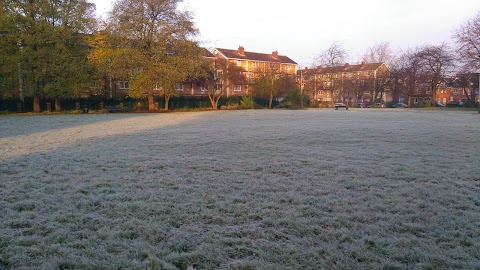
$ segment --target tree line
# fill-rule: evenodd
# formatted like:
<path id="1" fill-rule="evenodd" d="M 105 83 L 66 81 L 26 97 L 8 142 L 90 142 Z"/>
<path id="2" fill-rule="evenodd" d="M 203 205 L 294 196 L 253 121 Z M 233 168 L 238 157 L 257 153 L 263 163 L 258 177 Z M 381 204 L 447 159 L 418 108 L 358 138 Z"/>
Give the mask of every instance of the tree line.
<path id="1" fill-rule="evenodd" d="M 410 97 L 414 95 L 417 88 L 421 85 L 427 86 L 432 94 L 431 105 L 435 105 L 437 91 L 440 85 L 444 84 L 447 79 L 452 79 L 457 86 L 463 88 L 466 96 L 471 104 L 475 104 L 477 98 L 475 90 L 479 88 L 480 58 L 480 12 L 455 29 L 450 42 L 446 41 L 440 44 L 428 44 L 405 50 L 394 51 L 388 42 L 380 42 L 366 50 L 359 62 L 370 63 L 386 63 L 391 72 L 381 75 L 368 85 L 368 89 L 373 89 L 375 101 L 389 89 L 398 94 L 404 94 L 410 103 Z M 312 64 L 313 67 L 320 65 L 328 67 L 343 65 L 346 61 L 348 55 L 341 42 L 334 41 L 326 50 L 322 51 Z M 357 96 L 362 94 L 365 88 L 354 86 L 350 87 L 346 86 L 342 87 L 343 91 L 349 91 L 349 95 Z M 333 80 L 331 90 L 338 89 L 335 85 L 340 85 Z"/>
<path id="2" fill-rule="evenodd" d="M 299 91 L 295 78 L 272 69 L 257 74 L 253 80 L 246 79 L 244 70 L 221 59 L 212 60 L 205 57 L 205 51 L 196 39 L 198 31 L 193 22 L 193 15 L 188 11 L 179 9 L 180 0 L 116 0 L 105 21 L 95 18 L 95 5 L 86 0 L 3 0 L 0 5 L 0 98 L 10 97 L 22 100 L 26 97 L 33 98 L 33 112 L 40 112 L 40 99 L 47 97 L 55 101 L 55 110 L 61 110 L 61 99 L 77 97 L 94 82 L 99 82 L 98 87 L 104 90 L 104 95 L 112 97 L 114 85 L 120 81 L 129 82 L 128 95 L 132 97 L 147 97 L 149 110 L 155 109 L 154 94 L 163 97 L 166 110 L 170 99 L 178 94 L 175 88 L 179 83 L 186 82 L 205 87 L 213 109 L 217 109 L 219 100 L 228 88 L 238 84 L 250 84 L 254 95 L 267 99 L 271 108 L 273 99 L 286 96 L 290 90 Z M 460 78 L 471 88 L 473 79 L 466 75 L 480 71 L 480 13 L 459 27 L 453 36 L 455 51 L 445 43 L 438 45 L 427 45 L 396 54 L 392 53 L 389 43 L 382 43 L 370 48 L 362 59 L 367 62 L 387 62 L 391 71 L 389 76 L 384 78 L 384 83 L 376 83 L 379 96 L 389 87 L 408 95 L 419 82 L 428 82 L 433 91 L 454 68 L 461 68 L 461 74 L 465 74 L 465 78 Z M 346 53 L 339 42 L 334 42 L 316 61 L 328 67 L 345 63 Z M 475 101 L 475 91 L 468 91 L 470 97 Z"/>

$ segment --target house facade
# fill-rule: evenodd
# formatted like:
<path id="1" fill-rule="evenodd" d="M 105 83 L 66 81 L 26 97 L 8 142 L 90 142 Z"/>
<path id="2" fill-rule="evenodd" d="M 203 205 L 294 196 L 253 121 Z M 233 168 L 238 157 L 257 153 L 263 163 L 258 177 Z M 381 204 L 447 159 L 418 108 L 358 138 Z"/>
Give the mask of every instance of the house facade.
<path id="1" fill-rule="evenodd" d="M 468 80 L 464 80 L 466 76 L 461 74 L 444 80 L 437 88 L 435 97 L 436 97 L 435 103 L 446 106 L 447 105 L 464 105 L 464 104 L 472 101 L 479 102 L 479 91 L 478 87 L 480 80 L 480 74 L 476 73 L 474 74 L 468 74 Z M 397 93 L 394 97 L 394 102 L 402 102 L 414 107 L 423 105 L 426 103 L 431 103 L 432 96 L 432 92 L 430 83 L 420 83 L 422 82 L 416 84 L 415 88 L 410 92 L 410 96 L 403 93 Z"/>
<path id="2" fill-rule="evenodd" d="M 281 55 L 276 51 L 275 51 L 270 54 L 245 51 L 244 47 L 240 46 L 237 50 L 219 48 L 215 48 L 212 53 L 218 59 L 222 59 L 227 61 L 229 65 L 235 65 L 242 68 L 244 75 L 246 79 L 244 83 L 236 85 L 228 85 L 225 93 L 227 96 L 236 95 L 247 95 L 251 94 L 251 85 L 255 79 L 261 74 L 270 72 L 290 74 L 290 75 L 295 76 L 298 66 L 298 64 L 287 56 Z"/>
<path id="3" fill-rule="evenodd" d="M 345 64 L 341 66 L 325 67 L 319 66 L 315 68 L 306 68 L 298 71 L 297 76 L 301 89 L 309 93 L 311 99 L 323 104 L 328 105 L 339 102 L 346 103 L 350 106 L 371 106 L 376 100 L 376 103 L 384 103 L 389 102 L 392 98 L 388 89 L 382 88 L 381 84 L 386 84 L 388 78 L 389 70 L 385 63 L 363 63 L 356 65 Z"/>

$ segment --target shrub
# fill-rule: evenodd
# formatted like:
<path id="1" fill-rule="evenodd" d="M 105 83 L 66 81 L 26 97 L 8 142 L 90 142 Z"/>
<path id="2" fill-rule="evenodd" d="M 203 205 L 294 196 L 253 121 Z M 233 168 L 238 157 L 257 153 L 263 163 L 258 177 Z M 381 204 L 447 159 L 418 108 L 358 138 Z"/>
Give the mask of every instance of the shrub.
<path id="1" fill-rule="evenodd" d="M 253 109 L 254 107 L 254 102 L 253 98 L 250 98 L 246 96 L 243 96 L 240 102 L 240 108 L 243 109 Z"/>
<path id="2" fill-rule="evenodd" d="M 308 105 L 309 101 L 308 96 L 302 94 L 298 88 L 296 88 L 288 91 L 287 95 L 282 103 L 286 107 L 292 109 L 301 109 L 305 106 Z M 303 105 L 302 103 L 303 100 Z"/>

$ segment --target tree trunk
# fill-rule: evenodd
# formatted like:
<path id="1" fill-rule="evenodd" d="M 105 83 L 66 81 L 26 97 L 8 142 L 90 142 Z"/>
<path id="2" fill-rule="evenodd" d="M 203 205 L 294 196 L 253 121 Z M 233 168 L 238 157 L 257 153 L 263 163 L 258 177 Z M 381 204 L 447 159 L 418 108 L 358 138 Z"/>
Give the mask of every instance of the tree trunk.
<path id="1" fill-rule="evenodd" d="M 213 94 L 209 93 L 208 96 L 211 103 L 212 108 L 213 110 L 217 110 L 218 108 L 218 102 L 220 97 L 216 97 L 215 94 Z"/>
<path id="2" fill-rule="evenodd" d="M 155 105 L 153 93 L 153 89 L 149 88 L 148 91 L 148 110 L 150 111 L 154 111 L 155 109 Z"/>
<path id="3" fill-rule="evenodd" d="M 41 111 L 40 107 L 40 103 L 38 95 L 36 95 L 34 96 L 33 105 L 33 112 L 36 113 L 40 113 Z"/>
<path id="4" fill-rule="evenodd" d="M 335 102 L 334 98 L 333 94 L 334 96 L 334 90 L 332 90 L 334 89 L 330 90 L 330 95 L 331 99 L 330 103 L 330 107 L 333 107 Z"/>
<path id="5" fill-rule="evenodd" d="M 56 97 L 55 100 L 55 110 L 56 112 L 60 112 L 62 110 L 61 107 L 61 102 L 60 98 Z"/>
<path id="6" fill-rule="evenodd" d="M 164 108 L 167 112 L 169 109 L 169 101 L 170 97 L 165 96 L 165 104 Z"/>
<path id="7" fill-rule="evenodd" d="M 409 95 L 405 95 L 407 96 L 407 102 L 408 108 L 411 108 L 411 99 Z"/>
<path id="8" fill-rule="evenodd" d="M 272 109 L 273 97 L 273 91 L 274 90 L 270 91 L 269 103 L 269 107 L 267 108 Z"/>

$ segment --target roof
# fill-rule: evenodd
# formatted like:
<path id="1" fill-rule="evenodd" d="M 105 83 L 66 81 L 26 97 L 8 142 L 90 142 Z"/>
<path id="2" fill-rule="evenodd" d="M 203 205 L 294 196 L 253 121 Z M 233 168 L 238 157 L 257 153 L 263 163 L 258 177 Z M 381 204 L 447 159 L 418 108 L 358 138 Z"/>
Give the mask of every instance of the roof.
<path id="1" fill-rule="evenodd" d="M 352 65 L 346 64 L 341 66 L 325 67 L 319 67 L 311 69 L 307 69 L 299 70 L 298 73 L 302 72 L 304 75 L 313 74 L 326 74 L 333 73 L 352 72 L 371 71 L 376 70 L 381 67 L 385 63 L 363 63 L 361 64 L 356 65 Z"/>
<path id="2" fill-rule="evenodd" d="M 202 48 L 202 53 L 204 57 L 211 58 L 215 58 L 215 56 L 208 50 L 204 48 Z"/>
<path id="3" fill-rule="evenodd" d="M 277 58 L 274 58 L 272 54 L 268 54 L 252 52 L 244 51 L 244 55 L 241 55 L 238 50 L 224 49 L 220 48 L 216 48 L 216 50 L 226 57 L 232 59 L 250 60 L 262 62 L 272 62 L 290 64 L 294 64 L 296 65 L 297 63 L 293 61 L 293 60 L 286 56 L 280 55 L 279 54 Z"/>

